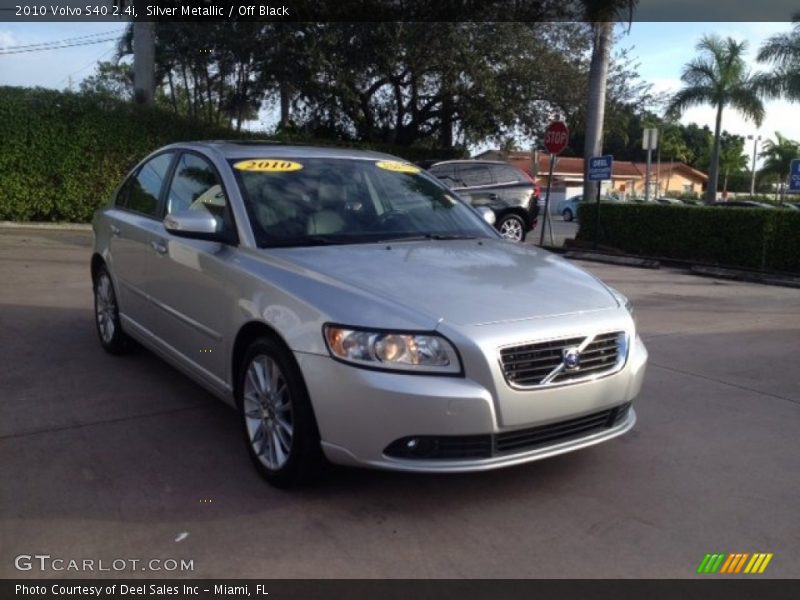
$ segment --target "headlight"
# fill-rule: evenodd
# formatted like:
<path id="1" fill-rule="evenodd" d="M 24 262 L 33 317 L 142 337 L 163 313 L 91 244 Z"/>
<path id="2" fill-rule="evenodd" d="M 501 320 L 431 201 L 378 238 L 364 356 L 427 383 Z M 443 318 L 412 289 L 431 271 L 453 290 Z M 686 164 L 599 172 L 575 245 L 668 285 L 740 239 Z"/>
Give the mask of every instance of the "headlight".
<path id="1" fill-rule="evenodd" d="M 325 325 L 323 329 L 324 337 L 329 351 L 334 358 L 357 365 L 367 367 L 421 373 L 442 373 L 457 374 L 461 372 L 461 365 L 455 348 L 441 336 L 429 334 L 412 334 L 400 332 L 384 332 L 354 329 L 332 325 Z"/>

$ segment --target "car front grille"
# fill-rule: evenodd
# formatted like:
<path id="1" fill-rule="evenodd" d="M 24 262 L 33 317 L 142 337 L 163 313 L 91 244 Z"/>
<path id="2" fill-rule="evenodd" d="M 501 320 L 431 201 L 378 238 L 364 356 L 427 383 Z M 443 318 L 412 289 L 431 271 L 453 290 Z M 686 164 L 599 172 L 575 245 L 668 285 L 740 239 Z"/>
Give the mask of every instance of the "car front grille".
<path id="1" fill-rule="evenodd" d="M 528 388 L 574 382 L 595 376 L 608 374 L 621 368 L 627 353 L 626 335 L 622 330 L 594 335 L 590 337 L 584 336 L 530 343 L 500 349 L 500 359 L 505 379 L 513 387 Z M 568 369 L 565 362 L 565 352 L 571 349 L 577 350 L 579 355 L 579 364 Z"/>
<path id="2" fill-rule="evenodd" d="M 458 460 L 483 459 L 520 453 L 555 444 L 565 442 L 598 433 L 618 425 L 624 421 L 630 409 L 630 402 L 612 408 L 575 418 L 540 426 L 495 434 L 456 436 L 409 436 L 394 441 L 383 451 L 386 456 L 403 459 L 434 460 Z"/>

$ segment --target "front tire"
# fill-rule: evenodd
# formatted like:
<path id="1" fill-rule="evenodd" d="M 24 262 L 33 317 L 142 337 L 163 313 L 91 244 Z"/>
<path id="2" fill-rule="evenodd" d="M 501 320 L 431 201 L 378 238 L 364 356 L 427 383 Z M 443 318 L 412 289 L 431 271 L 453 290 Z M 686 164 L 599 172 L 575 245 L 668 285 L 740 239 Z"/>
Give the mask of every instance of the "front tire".
<path id="1" fill-rule="evenodd" d="M 95 322 L 101 345 L 109 354 L 120 355 L 126 353 L 131 349 L 132 341 L 123 330 L 119 316 L 119 309 L 113 284 L 107 268 L 103 265 L 99 267 L 94 278 L 94 294 Z"/>
<path id="2" fill-rule="evenodd" d="M 245 354 L 240 371 L 237 389 L 237 398 L 244 438 L 251 460 L 261 475 L 275 487 L 286 488 L 307 482 L 314 478 L 323 462 L 319 435 L 309 396 L 299 370 L 288 350 L 271 338 L 265 336 L 252 343 Z"/>
<path id="3" fill-rule="evenodd" d="M 501 218 L 496 227 L 504 239 L 519 242 L 524 242 L 526 235 L 525 224 L 522 218 L 514 214 L 510 214 Z"/>

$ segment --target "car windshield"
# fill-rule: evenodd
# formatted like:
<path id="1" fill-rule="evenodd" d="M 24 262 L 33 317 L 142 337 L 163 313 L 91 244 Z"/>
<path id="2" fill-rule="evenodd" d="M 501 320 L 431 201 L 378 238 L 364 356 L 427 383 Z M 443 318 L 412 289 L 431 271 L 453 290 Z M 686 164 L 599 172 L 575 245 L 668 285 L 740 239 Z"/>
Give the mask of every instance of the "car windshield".
<path id="1" fill-rule="evenodd" d="M 364 243 L 410 239 L 452 239 L 497 237 L 493 229 L 471 209 L 440 184 L 411 164 L 389 160 L 310 158 L 254 158 L 230 161 L 238 180 L 258 246 L 279 246 Z"/>

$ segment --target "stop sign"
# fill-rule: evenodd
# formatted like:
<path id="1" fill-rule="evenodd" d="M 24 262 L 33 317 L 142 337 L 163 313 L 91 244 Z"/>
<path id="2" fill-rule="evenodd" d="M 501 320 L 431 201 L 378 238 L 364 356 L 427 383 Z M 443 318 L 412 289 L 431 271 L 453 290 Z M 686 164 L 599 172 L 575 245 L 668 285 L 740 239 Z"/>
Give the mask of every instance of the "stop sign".
<path id="1" fill-rule="evenodd" d="M 568 143 L 568 129 L 565 123 L 561 121 L 554 121 L 550 123 L 545 131 L 544 138 L 544 144 L 549 153 L 554 154 L 560 154 L 566 147 Z"/>

